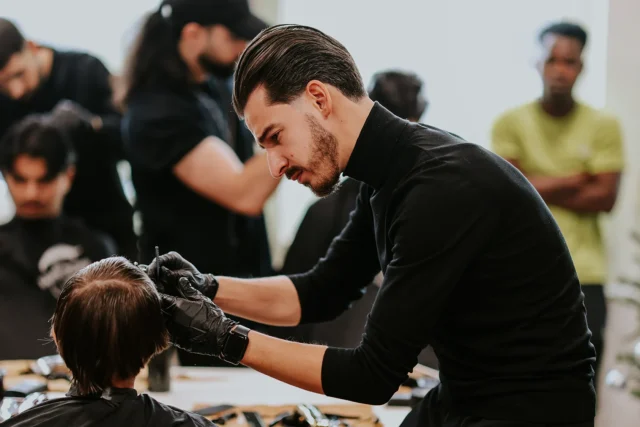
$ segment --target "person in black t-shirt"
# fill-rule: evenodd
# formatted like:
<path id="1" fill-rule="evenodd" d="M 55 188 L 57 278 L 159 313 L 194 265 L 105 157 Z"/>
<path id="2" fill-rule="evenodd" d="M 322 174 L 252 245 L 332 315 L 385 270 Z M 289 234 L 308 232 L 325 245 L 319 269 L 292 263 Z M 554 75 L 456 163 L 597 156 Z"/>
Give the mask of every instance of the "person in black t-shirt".
<path id="1" fill-rule="evenodd" d="M 78 270 L 93 262 L 114 254 L 117 249 L 111 238 L 89 228 L 80 220 L 61 215 L 65 196 L 71 187 L 75 171 L 75 153 L 65 133 L 59 129 L 56 123 L 59 117 L 31 115 L 12 126 L 0 143 L 0 167 L 16 207 L 15 217 L 8 223 L 0 226 L 0 343 L 0 359 L 29 359 L 55 353 L 55 348 L 47 342 L 49 322 L 57 298 L 65 281 Z"/>
<path id="2" fill-rule="evenodd" d="M 262 209 L 280 181 L 270 175 L 265 153 L 253 155 L 254 140 L 232 110 L 230 80 L 237 59 L 245 44 L 267 25 L 251 14 L 246 1 L 206 0 L 174 0 L 165 2 L 147 17 L 131 52 L 122 77 L 125 112 L 123 132 L 143 226 L 140 247 L 143 261 L 153 259 L 155 246 L 188 254 L 191 261 L 200 268 L 245 277 L 269 274 L 272 270 Z M 212 358 L 199 358 L 181 353 L 181 363 L 190 365 L 218 363 Z"/>
<path id="3" fill-rule="evenodd" d="M 122 257 L 112 257 L 91 264 L 72 276 L 63 288 L 52 319 L 52 337 L 73 378 L 71 389 L 66 397 L 43 402 L 11 418 L 3 425 L 14 427 L 55 427 L 80 426 L 103 427 L 137 426 L 170 427 L 215 427 L 214 423 L 201 416 L 163 404 L 145 394 L 138 394 L 134 387 L 136 377 L 152 356 L 169 346 L 169 338 L 162 317 L 160 300 L 152 282 L 143 271 Z"/>
<path id="4" fill-rule="evenodd" d="M 0 18 L 0 130 L 0 138 L 11 125 L 30 114 L 52 112 L 56 107 L 66 110 L 74 120 L 66 120 L 78 159 L 76 174 L 72 188 L 65 199 L 64 212 L 70 216 L 83 218 L 86 224 L 111 236 L 117 242 L 120 252 L 132 259 L 137 259 L 136 237 L 133 231 L 133 210 L 125 195 L 117 169 L 117 162 L 124 158 L 120 129 L 121 117 L 113 105 L 110 73 L 99 59 L 86 53 L 54 50 L 25 39 L 17 27 L 9 20 Z"/>
<path id="5" fill-rule="evenodd" d="M 239 60 L 235 75 L 234 106 L 268 153 L 274 175 L 286 175 L 310 187 L 318 196 L 332 193 L 342 173 L 363 183 L 349 222 L 316 266 L 303 274 L 256 279 L 239 279 L 202 274 L 177 253 L 164 254 L 148 266 L 153 280 L 162 286 L 167 325 L 175 344 L 190 351 L 218 356 L 228 361 L 243 364 L 290 384 L 329 396 L 376 405 L 386 403 L 415 367 L 420 352 L 431 343 L 439 360 L 440 385 L 432 389 L 407 418 L 402 426 L 440 427 L 533 426 L 593 427 L 595 412 L 594 366 L 595 353 L 587 323 L 584 299 L 570 253 L 554 218 L 533 186 L 516 168 L 492 152 L 443 130 L 399 118 L 368 97 L 353 58 L 341 43 L 318 30 L 300 25 L 278 25 L 263 32 L 249 44 Z M 224 312 L 269 324 L 290 326 L 331 320 L 349 308 L 380 269 L 384 278 L 357 348 L 340 348 L 291 342 L 263 335 L 227 318 Z"/>

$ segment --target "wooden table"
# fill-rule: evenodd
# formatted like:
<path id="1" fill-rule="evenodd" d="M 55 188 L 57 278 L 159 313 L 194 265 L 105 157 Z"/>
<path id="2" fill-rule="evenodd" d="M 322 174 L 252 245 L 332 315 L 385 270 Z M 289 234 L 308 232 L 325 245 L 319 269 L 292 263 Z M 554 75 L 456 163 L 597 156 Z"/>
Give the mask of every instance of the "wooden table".
<path id="1" fill-rule="evenodd" d="M 334 405 L 346 404 L 350 402 L 321 395 L 296 388 L 250 369 L 236 368 L 194 368 L 172 367 L 172 388 L 170 392 L 164 393 L 148 393 L 159 401 L 182 408 L 191 409 L 197 406 L 222 404 L 245 405 L 294 405 L 304 403 L 319 405 Z M 408 412 L 408 408 L 385 406 L 372 407 L 374 412 L 385 427 L 398 427 Z"/>
<path id="2" fill-rule="evenodd" d="M 146 392 L 161 402 L 190 411 L 197 407 L 227 404 L 238 406 L 271 405 L 295 405 L 304 403 L 318 405 L 344 405 L 350 402 L 321 395 L 299 389 L 247 368 L 202 368 L 173 366 L 171 370 L 171 391 L 162 393 Z M 381 423 L 386 427 L 397 427 L 409 411 L 408 408 L 385 406 L 371 408 Z M 24 379 L 40 377 L 32 376 L 16 375 L 27 370 L 30 362 L 22 361 L 18 362 L 0 362 L 0 368 L 8 369 L 8 375 L 5 379 L 5 386 L 9 387 Z M 59 396 L 63 396 L 69 384 L 63 380 L 49 382 L 50 389 L 56 390 Z M 146 390 L 146 372 L 142 372 L 136 382 L 136 388 L 141 392 Z"/>

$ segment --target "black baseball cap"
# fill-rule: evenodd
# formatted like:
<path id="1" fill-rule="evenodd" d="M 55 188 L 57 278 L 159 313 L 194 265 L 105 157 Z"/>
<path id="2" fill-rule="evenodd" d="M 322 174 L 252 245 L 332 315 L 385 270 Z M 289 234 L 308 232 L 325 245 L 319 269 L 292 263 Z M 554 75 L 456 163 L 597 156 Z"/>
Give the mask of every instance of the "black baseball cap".
<path id="1" fill-rule="evenodd" d="M 226 27 L 236 36 L 245 40 L 250 40 L 257 36 L 261 31 L 269 26 L 251 12 L 247 0 L 163 0 L 159 9 L 162 16 L 180 29 L 191 22 L 206 26 L 220 24 Z"/>

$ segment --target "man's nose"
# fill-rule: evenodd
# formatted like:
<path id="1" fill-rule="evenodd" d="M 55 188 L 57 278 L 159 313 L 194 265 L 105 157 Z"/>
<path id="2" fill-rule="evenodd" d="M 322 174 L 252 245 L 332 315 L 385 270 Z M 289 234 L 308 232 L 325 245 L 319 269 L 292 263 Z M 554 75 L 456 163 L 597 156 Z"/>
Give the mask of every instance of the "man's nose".
<path id="1" fill-rule="evenodd" d="M 272 152 L 267 151 L 267 156 L 268 166 L 271 174 L 274 178 L 278 178 L 285 174 L 287 167 L 287 162 L 285 158 L 276 154 Z"/>
<path id="2" fill-rule="evenodd" d="M 36 199 L 38 196 L 40 192 L 40 188 L 37 182 L 33 182 L 31 181 L 26 184 L 25 193 L 26 197 L 31 200 Z"/>
<path id="3" fill-rule="evenodd" d="M 24 95 L 26 91 L 26 87 L 25 87 L 24 83 L 18 80 L 13 80 L 15 81 L 12 81 L 9 87 L 9 94 L 12 99 L 17 100 L 21 99 Z"/>

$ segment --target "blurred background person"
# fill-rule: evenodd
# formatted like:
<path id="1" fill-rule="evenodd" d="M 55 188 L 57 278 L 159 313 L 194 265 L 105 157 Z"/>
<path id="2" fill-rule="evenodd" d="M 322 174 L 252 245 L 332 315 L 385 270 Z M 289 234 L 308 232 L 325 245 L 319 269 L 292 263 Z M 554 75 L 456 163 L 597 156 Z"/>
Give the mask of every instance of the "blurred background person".
<path id="1" fill-rule="evenodd" d="M 56 116 L 30 115 L 11 127 L 0 143 L 0 167 L 16 209 L 15 217 L 8 223 L 0 226 L 0 343 L 0 359 L 31 359 L 55 353 L 55 347 L 47 342 L 49 321 L 62 286 L 71 275 L 92 262 L 114 254 L 115 246 L 110 237 L 87 227 L 82 221 L 64 215 L 62 208 L 66 196 L 73 183 L 75 171 L 75 153 L 67 135 L 56 124 Z"/>
<path id="2" fill-rule="evenodd" d="M 64 212 L 70 216 L 82 218 L 88 226 L 104 232 L 116 241 L 119 252 L 133 259 L 137 258 L 136 239 L 133 229 L 132 208 L 125 195 L 117 169 L 117 163 L 123 156 L 120 129 L 121 118 L 114 109 L 109 71 L 98 58 L 79 51 L 63 51 L 40 45 L 25 38 L 13 22 L 0 18 L 0 131 L 1 137 L 13 123 L 32 113 L 46 113 L 58 108 L 66 110 L 68 131 L 78 157 L 76 177 L 64 205 Z"/>
<path id="3" fill-rule="evenodd" d="M 266 229 L 262 212 L 264 205 L 280 181 L 270 175 L 265 152 L 254 155 L 252 137 L 231 107 L 230 79 L 237 59 L 249 40 L 267 26 L 251 13 L 247 1 L 209 0 L 172 0 L 161 3 L 157 10 L 146 17 L 131 51 L 122 78 L 125 114 L 124 137 L 143 226 L 140 245 L 143 260 L 149 262 L 154 256 L 154 248 L 157 244 L 163 251 L 178 251 L 188 257 L 199 269 L 243 277 L 260 276 L 272 272 Z M 179 352 L 182 364 L 191 365 L 225 364 L 215 358 Z"/>
<path id="4" fill-rule="evenodd" d="M 373 101 L 377 101 L 395 115 L 413 122 L 419 122 L 426 111 L 429 104 L 424 94 L 423 87 L 424 83 L 415 73 L 396 70 L 390 70 L 377 73 L 373 76 L 369 91 L 369 96 Z"/>
<path id="5" fill-rule="evenodd" d="M 585 297 L 588 323 L 597 355 L 596 375 L 602 359 L 606 318 L 606 302 L 604 288 L 607 278 L 606 254 L 599 222 L 600 213 L 609 213 L 614 206 L 624 162 L 623 146 L 619 122 L 616 118 L 575 99 L 573 94 L 574 86 L 583 69 L 582 53 L 587 42 L 587 33 L 581 26 L 568 22 L 559 22 L 544 28 L 538 36 L 542 54 L 537 65 L 544 85 L 541 98 L 506 112 L 495 121 L 492 132 L 492 149 L 524 173 L 548 205 L 568 245 Z"/>
<path id="6" fill-rule="evenodd" d="M 52 320 L 52 337 L 73 378 L 71 389 L 67 396 L 42 403 L 12 418 L 2 425 L 15 427 L 80 426 L 96 426 L 213 427 L 214 423 L 199 415 L 165 405 L 146 394 L 138 394 L 135 388 L 135 379 L 153 355 L 168 347 L 169 335 L 164 325 L 159 297 L 154 285 L 145 273 L 122 257 L 112 257 L 92 264 L 76 273 L 64 286 Z"/>

